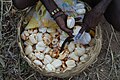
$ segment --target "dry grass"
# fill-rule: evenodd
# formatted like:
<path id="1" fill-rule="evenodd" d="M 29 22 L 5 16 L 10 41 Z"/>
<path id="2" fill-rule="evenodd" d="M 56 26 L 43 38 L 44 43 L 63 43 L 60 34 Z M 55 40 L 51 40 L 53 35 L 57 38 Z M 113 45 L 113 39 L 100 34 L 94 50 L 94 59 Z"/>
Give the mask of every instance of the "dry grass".
<path id="1" fill-rule="evenodd" d="M 0 80 L 57 80 L 61 80 L 61 79 L 53 77 L 46 77 L 36 72 L 30 67 L 28 65 L 23 59 L 20 55 L 19 49 L 17 43 L 17 27 L 16 27 L 22 13 L 24 13 L 24 11 L 19 11 L 12 6 L 11 0 L 1 0 L 0 4 L 1 8 L 0 12 L 1 16 L 0 21 L 1 19 L 2 27 L 0 25 L 0 33 L 2 29 L 2 36 L 0 42 Z M 93 64 L 83 72 L 80 74 L 76 76 L 68 78 L 62 79 L 65 80 L 120 80 L 120 33 L 116 32 L 111 25 L 109 25 L 104 19 L 102 23 L 103 27 L 103 46 L 101 52 L 99 56 Z"/>

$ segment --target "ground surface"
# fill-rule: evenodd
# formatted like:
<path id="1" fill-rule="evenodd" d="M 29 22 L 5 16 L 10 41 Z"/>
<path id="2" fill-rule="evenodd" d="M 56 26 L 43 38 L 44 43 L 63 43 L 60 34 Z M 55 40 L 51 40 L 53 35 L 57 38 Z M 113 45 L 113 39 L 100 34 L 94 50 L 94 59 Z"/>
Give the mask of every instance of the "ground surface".
<path id="1" fill-rule="evenodd" d="M 0 80 L 120 80 L 120 33 L 119 33 L 115 31 L 114 30 L 111 25 L 109 25 L 103 18 L 102 23 L 103 40 L 103 44 L 102 49 L 100 54 L 94 63 L 95 64 L 93 64 L 83 72 L 80 74 L 76 76 L 72 76 L 69 78 L 61 79 L 53 77 L 46 77 L 34 71 L 23 59 L 20 55 L 19 49 L 17 43 L 17 28 L 16 26 L 19 20 L 21 15 L 24 11 L 19 11 L 12 7 L 11 2 L 11 0 L 1 0 L 0 4 L 1 6 L 1 10 L 0 12 L 1 14 L 2 28 L 0 23 L 0 36 L 1 34 L 1 29 L 2 31 L 2 37 L 0 37 Z"/>

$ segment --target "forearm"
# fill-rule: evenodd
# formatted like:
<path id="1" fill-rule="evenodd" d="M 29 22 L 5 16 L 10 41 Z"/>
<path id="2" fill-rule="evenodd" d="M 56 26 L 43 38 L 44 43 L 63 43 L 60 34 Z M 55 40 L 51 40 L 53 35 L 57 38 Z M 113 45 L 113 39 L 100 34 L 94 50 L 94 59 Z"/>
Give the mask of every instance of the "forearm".
<path id="1" fill-rule="evenodd" d="M 97 10 L 101 13 L 105 13 L 106 10 L 108 6 L 111 2 L 113 0 L 102 0 L 92 9 Z"/>
<path id="2" fill-rule="evenodd" d="M 52 16 L 52 12 L 54 12 L 54 10 L 59 9 L 59 11 L 62 11 L 57 5 L 54 1 L 55 0 L 40 0 L 47 10 Z"/>
<path id="3" fill-rule="evenodd" d="M 54 1 L 55 0 L 40 0 L 44 6 L 45 6 L 47 10 L 50 14 L 52 17 L 53 19 L 54 17 L 54 19 L 60 28 L 67 33 L 68 33 L 69 36 L 72 36 L 72 30 L 68 29 L 66 25 L 67 23 L 66 24 L 67 19 L 67 15 L 60 9 Z M 52 15 L 52 13 L 53 13 L 53 14 Z"/>

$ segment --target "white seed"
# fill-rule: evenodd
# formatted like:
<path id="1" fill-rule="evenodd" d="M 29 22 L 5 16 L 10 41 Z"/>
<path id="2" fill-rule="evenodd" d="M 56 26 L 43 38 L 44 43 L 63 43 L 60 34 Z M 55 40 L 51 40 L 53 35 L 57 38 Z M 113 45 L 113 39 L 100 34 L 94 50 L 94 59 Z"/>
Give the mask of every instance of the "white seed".
<path id="1" fill-rule="evenodd" d="M 39 32 L 45 33 L 47 30 L 47 28 L 39 28 Z"/>
<path id="2" fill-rule="evenodd" d="M 59 54 L 59 58 L 57 58 L 61 60 L 64 59 L 66 57 L 67 57 L 68 54 L 64 52 L 66 51 L 63 51 Z"/>
<path id="3" fill-rule="evenodd" d="M 45 45 L 43 41 L 41 41 L 37 43 L 36 46 L 36 50 L 39 51 L 44 51 L 45 49 Z"/>
<path id="4" fill-rule="evenodd" d="M 79 41 L 80 43 L 86 45 L 84 44 L 89 44 L 90 40 L 91 42 L 91 37 L 89 33 L 85 32 L 84 32 L 81 37 L 81 39 L 79 39 Z M 73 35 L 77 35 L 81 28 L 81 26 L 75 26 L 75 28 L 73 30 Z"/>
<path id="5" fill-rule="evenodd" d="M 82 45 L 81 48 L 78 44 L 77 47 L 75 49 L 75 54 L 78 56 L 83 56 L 81 55 L 85 54 L 85 49 Z"/>
<path id="6" fill-rule="evenodd" d="M 46 71 L 49 72 L 55 72 L 55 67 L 53 65 L 49 64 L 47 64 L 45 68 Z"/>
<path id="7" fill-rule="evenodd" d="M 51 49 L 52 48 L 48 47 L 44 50 L 44 53 L 49 53 L 49 52 Z"/>
<path id="8" fill-rule="evenodd" d="M 88 60 L 89 56 L 86 54 L 84 54 L 84 55 L 80 57 L 80 61 L 82 62 L 86 62 Z"/>
<path id="9" fill-rule="evenodd" d="M 59 51 L 55 51 L 52 49 L 49 53 L 51 57 L 55 58 L 55 57 L 59 55 Z"/>
<path id="10" fill-rule="evenodd" d="M 33 43 L 32 44 L 30 40 L 28 40 L 24 42 L 24 45 L 29 46 L 27 45 L 31 45 L 32 47 Z"/>
<path id="11" fill-rule="evenodd" d="M 76 55 L 75 54 L 73 51 L 68 57 L 69 57 L 77 61 L 79 60 L 79 57 Z"/>
<path id="12" fill-rule="evenodd" d="M 52 47 L 54 48 L 58 47 L 59 44 L 57 43 L 55 44 L 53 44 Z"/>
<path id="13" fill-rule="evenodd" d="M 25 36 L 24 31 L 21 35 L 21 37 L 23 40 L 27 40 L 27 36 Z"/>
<path id="14" fill-rule="evenodd" d="M 71 44 L 68 45 L 68 49 L 71 53 L 75 48 L 75 45 L 73 41 L 69 43 Z"/>
<path id="15" fill-rule="evenodd" d="M 81 26 L 75 26 L 73 30 L 73 35 L 77 35 L 81 28 Z"/>
<path id="16" fill-rule="evenodd" d="M 53 45 L 57 44 L 58 41 L 59 40 L 54 38 L 52 41 L 52 42 Z"/>
<path id="17" fill-rule="evenodd" d="M 44 66 L 43 64 L 42 69 L 45 69 L 45 65 Z"/>
<path id="18" fill-rule="evenodd" d="M 45 57 L 43 63 L 46 64 L 53 62 L 52 61 L 52 59 L 50 55 L 45 55 Z"/>
<path id="19" fill-rule="evenodd" d="M 77 8 L 76 13 L 82 15 L 80 14 L 85 14 L 86 12 L 86 10 L 84 9 L 78 9 Z"/>
<path id="20" fill-rule="evenodd" d="M 42 38 L 43 34 L 41 33 L 37 33 L 36 38 L 38 42 L 42 41 Z"/>
<path id="21" fill-rule="evenodd" d="M 29 35 L 28 31 L 24 31 L 25 36 L 29 36 Z"/>
<path id="22" fill-rule="evenodd" d="M 46 46 L 44 42 L 42 41 L 41 41 L 36 44 L 39 46 L 45 47 Z"/>
<path id="23" fill-rule="evenodd" d="M 42 53 L 45 49 L 45 47 L 39 46 L 40 47 L 36 46 L 36 50 L 38 51 L 42 51 Z"/>
<path id="24" fill-rule="evenodd" d="M 39 66 L 43 66 L 42 62 L 38 60 L 34 60 L 33 62 L 37 65 Z"/>
<path id="25" fill-rule="evenodd" d="M 29 36 L 29 40 L 34 44 L 38 43 L 37 42 L 37 41 L 34 34 L 32 34 Z"/>
<path id="26" fill-rule="evenodd" d="M 47 32 L 50 33 L 55 33 L 56 31 L 56 29 L 54 28 L 49 27 L 51 28 L 47 28 Z"/>
<path id="27" fill-rule="evenodd" d="M 83 3 L 79 3 L 74 6 L 78 9 L 84 9 L 85 8 L 85 4 Z"/>
<path id="28" fill-rule="evenodd" d="M 38 59 L 43 60 L 44 58 L 44 54 L 42 53 L 35 53 L 35 55 Z"/>
<path id="29" fill-rule="evenodd" d="M 59 49 L 57 48 L 53 48 L 55 49 L 51 50 L 50 55 L 55 58 L 56 57 L 60 56 L 59 55 Z"/>
<path id="30" fill-rule="evenodd" d="M 30 58 L 32 59 L 30 60 L 35 60 L 36 58 L 34 53 L 30 53 L 28 56 Z"/>
<path id="31" fill-rule="evenodd" d="M 60 40 L 59 47 L 62 47 L 62 45 L 64 41 Z"/>
<path id="32" fill-rule="evenodd" d="M 90 34 L 85 32 L 79 41 L 80 43 L 86 45 L 84 44 L 89 44 L 90 40 L 91 42 L 91 38 Z"/>
<path id="33" fill-rule="evenodd" d="M 52 58 L 53 57 L 54 58 L 58 55 L 53 52 L 54 53 L 50 54 Z"/>
<path id="34" fill-rule="evenodd" d="M 28 29 L 28 33 L 31 34 L 33 33 L 33 30 L 31 29 L 32 30 Z"/>
<path id="35" fill-rule="evenodd" d="M 46 37 L 51 38 L 50 34 L 46 33 L 45 32 L 44 37 Z"/>
<path id="36" fill-rule="evenodd" d="M 35 34 L 39 31 L 36 29 L 32 32 Z"/>
<path id="37" fill-rule="evenodd" d="M 45 33 L 43 39 L 45 43 L 45 44 L 49 45 L 51 43 L 52 39 L 53 38 L 49 35 L 51 34 Z"/>
<path id="38" fill-rule="evenodd" d="M 67 27 L 69 28 L 73 28 L 75 24 L 75 19 L 72 17 L 68 17 L 67 20 Z"/>
<path id="39" fill-rule="evenodd" d="M 29 46 L 26 46 L 25 51 L 26 55 L 30 54 L 33 50 L 33 49 L 31 45 L 27 45 Z"/>
<path id="40" fill-rule="evenodd" d="M 60 67 L 62 65 L 62 61 L 58 59 L 55 59 L 51 64 L 56 68 Z"/>
<path id="41" fill-rule="evenodd" d="M 27 56 L 30 58 L 32 58 L 34 55 L 34 53 L 31 53 Z"/>
<path id="42" fill-rule="evenodd" d="M 67 60 L 66 63 L 67 67 L 72 68 L 76 66 L 75 61 L 73 60 Z"/>

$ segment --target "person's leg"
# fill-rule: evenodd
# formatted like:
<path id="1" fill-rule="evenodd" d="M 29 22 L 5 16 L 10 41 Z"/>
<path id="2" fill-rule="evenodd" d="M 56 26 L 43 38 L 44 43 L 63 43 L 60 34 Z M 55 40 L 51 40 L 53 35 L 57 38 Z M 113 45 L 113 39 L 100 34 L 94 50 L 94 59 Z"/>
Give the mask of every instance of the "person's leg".
<path id="1" fill-rule="evenodd" d="M 101 1 L 103 0 L 82 0 L 82 1 L 87 3 L 89 6 L 93 8 L 94 7 Z"/>
<path id="2" fill-rule="evenodd" d="M 19 9 L 23 9 L 29 6 L 33 6 L 38 0 L 11 0 L 13 1 L 13 5 L 17 8 Z"/>
<path id="3" fill-rule="evenodd" d="M 105 17 L 109 23 L 113 25 L 114 29 L 117 29 L 115 30 L 120 31 L 120 0 L 113 0 L 111 4 L 109 6 L 104 15 L 105 15 Z"/>
<path id="4" fill-rule="evenodd" d="M 120 31 L 120 8 L 119 3 L 120 5 L 120 0 L 113 0 L 109 6 L 108 6 L 107 10 L 106 10 L 104 15 L 106 19 L 109 23 L 113 25 L 114 29 L 117 29 L 115 30 Z M 96 6 L 101 0 L 82 0 L 84 1 L 92 7 L 92 8 Z"/>

